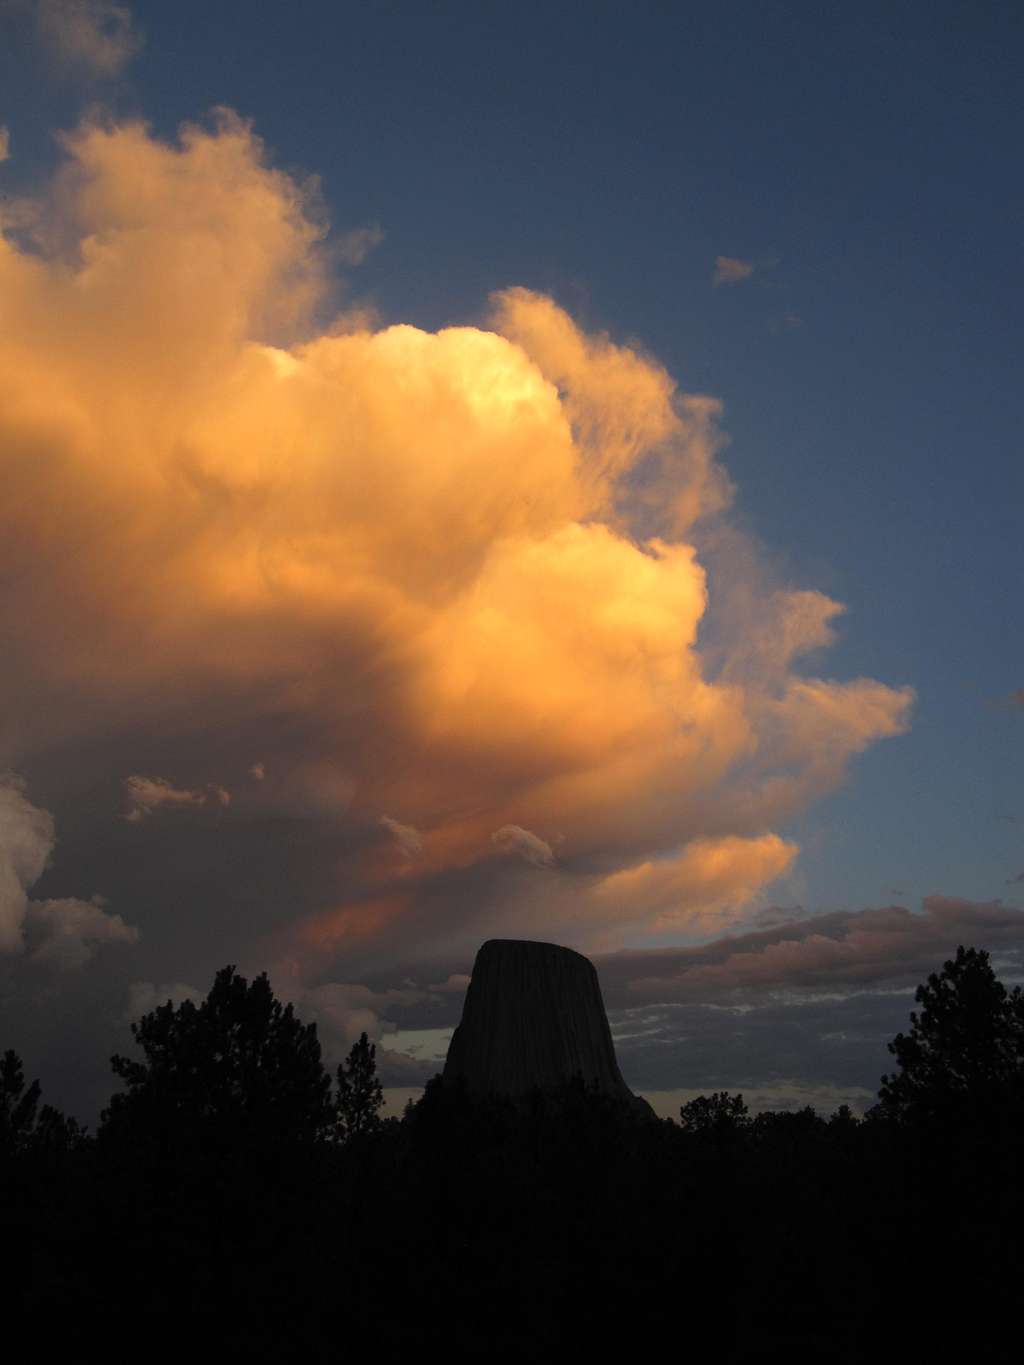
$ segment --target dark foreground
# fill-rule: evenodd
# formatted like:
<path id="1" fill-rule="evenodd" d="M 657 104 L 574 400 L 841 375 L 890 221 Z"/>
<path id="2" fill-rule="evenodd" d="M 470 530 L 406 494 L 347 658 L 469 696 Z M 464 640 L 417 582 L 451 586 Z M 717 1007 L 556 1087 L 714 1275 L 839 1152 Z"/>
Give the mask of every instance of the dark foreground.
<path id="1" fill-rule="evenodd" d="M 264 976 L 250 984 L 226 967 L 202 1005 L 163 1006 L 134 1027 L 145 1060 L 113 1059 L 121 1084 L 94 1139 L 39 1101 L 10 1052 L 0 1068 L 0 1208 L 3 1212 L 3 1342 L 24 1341 L 23 1358 L 92 1362 L 206 1359 L 248 1362 L 407 1361 L 435 1353 L 444 1361 L 535 1362 L 649 1360 L 906 1362 L 1015 1360 L 1020 1356 L 1024 1163 L 1024 996 L 996 982 L 985 953 L 964 949 L 916 994 L 922 1009 L 890 1047 L 898 1065 L 866 1120 L 801 1112 L 750 1117 L 738 1096 L 715 1095 L 687 1104 L 677 1125 L 572 1085 L 522 1103 L 478 1099 L 435 1080 L 402 1121 L 381 1121 L 373 1050 L 363 1035 L 331 1089 L 314 1031 L 276 1001 Z"/>
<path id="2" fill-rule="evenodd" d="M 353 1355 L 395 1362 L 434 1348 L 447 1360 L 556 1361 L 581 1351 L 598 1360 L 634 1359 L 664 1348 L 681 1357 L 710 1351 L 721 1362 L 811 1358 L 840 1361 L 953 1359 L 968 1350 L 998 1361 L 1019 1355 L 1021 1271 L 1021 1150 L 1017 1131 L 907 1133 L 840 1115 L 826 1122 L 807 1111 L 686 1131 L 668 1122 L 638 1120 L 610 1105 L 570 1091 L 529 1111 L 478 1105 L 434 1087 L 408 1119 L 341 1146 L 148 1153 L 144 1158 L 100 1143 L 61 1153 L 35 1149 L 7 1165 L 3 1187 L 8 1303 L 3 1317 L 9 1342 L 24 1325 L 37 1358 L 102 1361 L 215 1353 L 220 1359 L 337 1361 Z"/>

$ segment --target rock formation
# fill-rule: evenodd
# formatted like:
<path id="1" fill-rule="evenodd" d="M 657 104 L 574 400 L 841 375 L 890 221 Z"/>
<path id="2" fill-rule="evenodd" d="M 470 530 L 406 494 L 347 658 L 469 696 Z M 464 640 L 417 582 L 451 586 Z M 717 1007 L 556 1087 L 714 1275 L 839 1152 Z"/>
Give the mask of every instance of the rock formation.
<path id="1" fill-rule="evenodd" d="M 519 1096 L 534 1090 L 552 1090 L 576 1077 L 603 1094 L 647 1109 L 646 1103 L 633 1095 L 621 1077 L 596 972 L 591 962 L 575 951 L 550 943 L 514 940 L 491 940 L 484 943 L 477 954 L 461 1020 L 451 1040 L 443 1074 L 444 1083 L 463 1081 L 472 1092 Z"/>

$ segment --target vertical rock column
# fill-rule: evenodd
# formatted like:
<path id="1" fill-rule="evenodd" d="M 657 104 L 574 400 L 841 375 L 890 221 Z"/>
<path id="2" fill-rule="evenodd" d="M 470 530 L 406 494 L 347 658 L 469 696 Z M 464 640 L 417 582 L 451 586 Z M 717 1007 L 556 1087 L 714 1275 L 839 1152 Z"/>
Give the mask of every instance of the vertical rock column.
<path id="1" fill-rule="evenodd" d="M 477 954 L 461 1020 L 451 1040 L 443 1074 L 445 1083 L 463 1081 L 472 1091 L 517 1096 L 535 1089 L 551 1090 L 579 1076 L 589 1088 L 633 1104 L 640 1104 L 621 1078 L 594 964 L 577 952 L 554 944 L 515 940 L 491 940 L 484 943 Z"/>

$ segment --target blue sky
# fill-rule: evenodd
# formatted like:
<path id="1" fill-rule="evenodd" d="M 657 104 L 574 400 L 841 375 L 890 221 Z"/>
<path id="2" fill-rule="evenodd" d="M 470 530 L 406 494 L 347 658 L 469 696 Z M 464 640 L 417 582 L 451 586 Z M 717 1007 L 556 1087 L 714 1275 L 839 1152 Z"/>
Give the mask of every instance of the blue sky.
<path id="1" fill-rule="evenodd" d="M 1011 880 L 1024 870 L 1024 704 L 1024 643 L 1020 629 L 1023 388 L 1020 382 L 1023 106 L 1018 93 L 1024 17 L 1012 3 L 688 4 L 253 3 L 139 0 L 130 7 L 141 49 L 106 76 L 60 59 L 32 36 L 32 16 L 58 0 L 0 5 L 0 121 L 11 137 L 0 188 L 6 197 L 39 192 L 61 157 L 53 135 L 92 110 L 146 119 L 159 139 L 221 105 L 252 121 L 272 163 L 299 181 L 314 175 L 334 236 L 376 225 L 381 239 L 358 268 L 341 268 L 333 306 L 368 305 L 381 319 L 429 329 L 482 322 L 491 292 L 517 284 L 554 298 L 582 328 L 643 347 L 688 391 L 722 400 L 723 461 L 738 491 L 731 517 L 756 543 L 773 583 L 824 592 L 845 605 L 834 647 L 809 662 L 827 678 L 872 678 L 917 692 L 909 731 L 856 757 L 846 783 L 776 831 L 802 846 L 796 869 L 762 897 L 815 912 L 918 904 L 928 895 L 1021 903 Z M 70 830 L 79 828 L 52 754 L 20 766 Z M 48 894 L 67 895 L 74 870 L 102 868 L 105 854 L 69 855 Z M 164 974 L 179 985 L 215 961 L 180 957 Z M 173 739 L 149 755 L 170 783 L 200 780 L 170 771 Z M 146 772 L 143 755 L 119 749 L 125 772 Z M 714 283 L 717 258 L 732 260 L 735 280 Z M 407 1027 L 447 1027 L 447 1020 L 409 1018 Z"/>

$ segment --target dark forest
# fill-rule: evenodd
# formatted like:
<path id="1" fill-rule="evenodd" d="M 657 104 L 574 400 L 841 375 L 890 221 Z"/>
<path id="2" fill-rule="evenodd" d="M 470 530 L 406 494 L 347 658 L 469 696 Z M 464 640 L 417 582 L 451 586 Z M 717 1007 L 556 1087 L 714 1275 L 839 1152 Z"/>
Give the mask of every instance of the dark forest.
<path id="1" fill-rule="evenodd" d="M 196 1356 L 247 1361 L 407 1360 L 433 1350 L 446 1360 L 553 1361 L 580 1353 L 597 1360 L 630 1359 L 652 1350 L 729 1362 L 810 1359 L 842 1361 L 957 1359 L 980 1349 L 990 1361 L 1017 1357 L 1024 1092 L 1024 997 L 998 982 L 985 951 L 963 948 L 920 988 L 907 1030 L 889 1044 L 894 1064 L 868 1114 L 749 1113 L 741 1095 L 715 1092 L 684 1105 L 678 1122 L 654 1118 L 574 1085 L 514 1102 L 433 1080 L 400 1119 L 382 1118 L 373 1047 L 363 1034 L 333 1078 L 322 1063 L 316 1031 L 275 998 L 265 975 L 250 982 L 225 967 L 202 1004 L 165 1004 L 133 1025 L 137 1056 L 112 1058 L 119 1085 L 93 1136 L 46 1104 L 13 1051 L 3 1059 L 0 1136 L 7 1251 L 5 1337 L 24 1332 L 33 1357 L 79 1361 Z"/>

